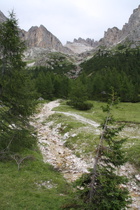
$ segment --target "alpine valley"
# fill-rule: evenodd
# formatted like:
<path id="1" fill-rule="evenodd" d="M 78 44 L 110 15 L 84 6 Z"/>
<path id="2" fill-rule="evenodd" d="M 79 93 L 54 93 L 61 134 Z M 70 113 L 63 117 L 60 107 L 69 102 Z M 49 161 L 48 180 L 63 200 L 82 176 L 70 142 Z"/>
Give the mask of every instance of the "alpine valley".
<path id="1" fill-rule="evenodd" d="M 84 39 L 80 37 L 63 45 L 60 40 L 43 26 L 33 26 L 27 31 L 18 27 L 12 13 L 12 21 L 0 12 L 0 61 L 0 178 L 0 209 L 5 210 L 31 209 L 35 210 L 68 209 L 90 210 L 95 209 L 104 210 L 118 210 L 125 209 L 140 210 L 140 5 L 131 15 L 127 23 L 120 29 L 113 27 L 104 32 L 104 37 L 97 41 L 92 38 Z M 129 193 L 132 200 L 129 204 Z M 5 39 L 4 33 L 8 34 Z M 10 28 L 10 24 L 15 27 Z"/>

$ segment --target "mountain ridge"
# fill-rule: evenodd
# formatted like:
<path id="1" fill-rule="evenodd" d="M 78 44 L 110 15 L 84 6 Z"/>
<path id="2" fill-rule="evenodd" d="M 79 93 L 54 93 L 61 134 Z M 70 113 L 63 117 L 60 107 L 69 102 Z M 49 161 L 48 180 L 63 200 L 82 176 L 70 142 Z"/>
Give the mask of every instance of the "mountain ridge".
<path id="1" fill-rule="evenodd" d="M 138 8 L 134 9 L 128 21 L 128 23 L 125 23 L 121 30 L 116 27 L 106 29 L 108 30 L 104 32 L 104 37 L 102 38 L 98 41 L 94 41 L 94 39 L 89 39 L 91 38 L 84 39 L 80 38 L 76 39 L 75 38 L 73 42 L 67 42 L 64 46 L 59 39 L 49 31 L 42 25 L 38 26 L 32 26 L 28 31 L 22 30 L 20 28 L 20 34 L 21 38 L 25 41 L 28 49 L 34 48 L 45 49 L 46 49 L 53 52 L 61 52 L 67 54 L 79 54 L 90 51 L 95 50 L 101 47 L 108 48 L 114 47 L 115 45 L 120 44 L 124 44 L 131 43 L 133 47 L 140 46 L 140 6 L 139 4 Z M 0 11 L 0 22 L 6 21 L 7 18 L 6 18 L 4 14 Z"/>
<path id="2" fill-rule="evenodd" d="M 74 41 L 72 42 L 67 42 L 66 46 L 73 50 L 77 47 L 77 49 L 74 51 L 76 52 L 78 51 L 78 44 L 83 44 L 87 50 L 89 46 L 93 50 L 98 47 L 110 48 L 118 44 L 127 44 L 128 42 L 132 44 L 133 47 L 140 46 L 140 6 L 139 4 L 138 8 L 134 9 L 128 21 L 128 23 L 125 23 L 122 28 L 123 29 L 118 29 L 118 28 L 114 26 L 113 28 L 108 28 L 107 31 L 104 32 L 104 37 L 102 38 L 98 41 L 94 41 L 94 39 L 88 39 L 90 38 L 84 39 L 80 38 L 72 40 Z M 79 52 L 81 52 L 82 53 L 80 49 L 79 50 Z M 79 49 L 80 48 L 80 45 L 79 45 Z M 83 52 L 85 51 L 84 49 Z"/>

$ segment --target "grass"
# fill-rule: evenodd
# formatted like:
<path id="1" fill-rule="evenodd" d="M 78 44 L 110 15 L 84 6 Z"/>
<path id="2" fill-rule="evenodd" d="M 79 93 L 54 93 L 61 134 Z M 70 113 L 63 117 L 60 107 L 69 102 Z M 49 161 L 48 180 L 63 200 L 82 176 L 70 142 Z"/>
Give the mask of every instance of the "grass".
<path id="1" fill-rule="evenodd" d="M 127 138 L 127 140 L 125 144 L 124 145 L 125 151 L 127 155 L 129 161 L 137 166 L 140 166 L 140 103 L 120 103 L 114 107 L 113 108 L 112 113 L 115 120 L 121 122 L 126 123 L 126 125 L 124 129 L 120 134 L 120 138 Z M 66 140 L 65 145 L 71 149 L 73 149 L 77 155 L 81 157 L 81 156 L 90 154 L 94 154 L 94 152 L 99 140 L 99 135 L 94 133 L 94 129 L 92 128 L 87 127 L 83 123 L 81 129 L 79 122 L 73 118 L 73 119 L 69 117 L 63 116 L 61 113 L 61 121 L 59 118 L 59 122 L 63 122 L 66 127 L 62 133 L 69 132 L 78 134 L 74 137 L 70 137 Z M 80 111 L 75 109 L 71 107 L 66 104 L 66 101 L 63 101 L 60 106 L 55 108 L 56 111 L 67 112 L 72 112 L 74 113 L 95 121 L 99 123 L 101 123 L 107 114 L 103 112 L 101 107 L 106 105 L 102 102 L 92 101 L 93 105 L 93 109 L 86 111 Z M 59 114 L 55 114 L 56 117 Z M 56 122 L 57 124 L 57 119 Z"/>
<path id="2" fill-rule="evenodd" d="M 35 62 L 34 58 L 33 60 L 27 60 L 25 61 L 27 65 L 28 64 Z"/>
<path id="3" fill-rule="evenodd" d="M 95 128 L 89 125 L 88 126 L 84 123 L 77 121 L 74 117 L 70 116 L 66 116 L 63 114 L 60 113 L 56 113 L 52 115 L 47 119 L 43 123 L 49 122 L 47 121 L 52 121 L 54 122 L 51 128 L 56 126 L 57 124 L 61 123 L 61 128 L 60 126 L 59 131 L 61 134 L 63 139 L 64 134 L 68 133 L 69 137 L 63 140 L 65 141 L 65 146 L 74 151 L 72 152 L 79 157 L 85 157 L 88 155 L 92 153 L 93 156 L 96 147 L 99 140 L 99 135 L 96 134 L 95 129 Z M 74 137 L 73 135 L 74 133 Z"/>
<path id="4" fill-rule="evenodd" d="M 72 190 L 70 184 L 67 183 L 60 173 L 47 163 L 43 163 L 42 156 L 39 151 L 35 148 L 34 150 L 27 150 L 22 152 L 21 156 L 24 157 L 28 155 L 31 155 L 35 157 L 34 160 L 26 160 L 21 164 L 19 172 L 15 160 L 3 161 L 0 162 L 0 210 L 40 210 L 44 209 L 49 210 L 60 210 L 62 205 L 63 207 L 67 201 L 71 196 L 71 192 Z M 88 127 L 85 123 L 79 122 L 72 117 L 69 117 L 59 113 L 55 113 L 55 114 L 49 117 L 44 123 L 48 121 L 54 121 L 54 125 L 53 123 L 52 126 L 56 126 L 59 122 L 61 125 L 59 132 L 63 135 L 68 132 L 71 135 L 65 141 L 65 145 L 73 150 L 74 153 L 79 157 L 89 158 L 91 153 L 93 156 L 99 140 L 99 135 L 94 132 L 94 128 L 88 124 Z M 128 158 L 129 162 L 134 163 L 139 169 L 140 163 L 140 138 L 138 138 L 140 125 L 136 125 L 131 122 L 138 123 L 140 122 L 140 103 L 120 103 L 117 108 L 113 110 L 113 115 L 117 121 L 131 121 L 124 132 L 130 137 L 125 143 L 123 148 Z M 102 112 L 101 106 L 106 105 L 103 103 L 94 101 L 92 102 L 94 106 L 91 110 L 87 111 L 79 111 L 72 108 L 67 105 L 65 101 L 58 107 L 54 109 L 56 110 L 64 112 L 73 112 L 80 115 L 93 120 L 100 123 L 107 114 Z M 75 134 L 73 138 L 71 134 Z"/>
<path id="5" fill-rule="evenodd" d="M 124 146 L 124 148 L 123 148 L 126 154 L 127 159 L 128 157 L 129 162 L 135 165 L 140 172 L 140 139 L 133 139 L 133 141 L 130 139 L 129 138 Z"/>
<path id="6" fill-rule="evenodd" d="M 136 123 L 140 123 L 140 103 L 120 103 L 114 107 L 112 113 L 115 119 L 115 120 L 120 121 L 130 122 L 129 121 Z M 101 123 L 103 119 L 106 115 L 107 114 L 102 111 L 102 107 L 106 105 L 107 104 L 103 102 L 93 101 L 89 101 L 93 103 L 93 107 L 91 110 L 85 111 L 80 111 L 73 108 L 67 105 L 66 104 L 65 100 L 60 106 L 55 108 L 54 110 L 58 111 L 67 112 L 73 112 L 83 116 L 87 118 L 95 121 Z"/>
<path id="7" fill-rule="evenodd" d="M 32 153 L 36 159 L 33 161 L 25 161 L 21 166 L 21 168 L 18 172 L 16 163 L 13 161 L 6 161 L 0 162 L 0 210 L 22 210 L 24 209 L 28 210 L 40 210 L 44 209 L 53 210 L 59 210 L 64 203 L 68 195 L 68 190 L 69 186 L 68 185 L 60 173 L 53 169 L 53 167 L 48 164 L 43 163 L 42 157 L 38 152 L 34 151 L 29 151 L 25 153 Z"/>

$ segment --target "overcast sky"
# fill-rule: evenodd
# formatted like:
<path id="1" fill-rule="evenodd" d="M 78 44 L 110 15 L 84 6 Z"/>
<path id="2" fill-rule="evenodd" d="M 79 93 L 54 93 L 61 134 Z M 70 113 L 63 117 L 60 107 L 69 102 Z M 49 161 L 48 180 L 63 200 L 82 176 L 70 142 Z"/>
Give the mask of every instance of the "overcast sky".
<path id="1" fill-rule="evenodd" d="M 130 16 L 133 12 L 140 4 L 140 0 L 0 0 L 0 10 L 8 17 L 8 12 L 13 10 L 16 14 L 20 28 L 21 28 L 27 31 L 32 26 L 38 26 L 43 25 L 52 33 L 64 44 L 68 41 L 73 41 L 74 38 L 80 38 L 78 37 L 87 38 L 91 38 L 95 40 L 98 40 L 104 36 L 104 31 L 115 26 L 122 30 L 123 25 L 128 22 Z"/>

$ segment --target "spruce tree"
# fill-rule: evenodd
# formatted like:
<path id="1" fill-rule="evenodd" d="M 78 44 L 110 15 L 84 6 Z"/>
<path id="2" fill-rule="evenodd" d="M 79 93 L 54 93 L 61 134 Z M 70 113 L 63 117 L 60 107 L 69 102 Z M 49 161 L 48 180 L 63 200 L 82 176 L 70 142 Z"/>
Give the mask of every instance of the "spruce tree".
<path id="1" fill-rule="evenodd" d="M 0 127 L 0 147 L 1 153 L 12 151 L 18 151 L 22 148 L 27 147 L 31 147 L 35 140 L 35 139 L 30 133 L 29 117 L 32 113 L 34 109 L 35 105 L 35 95 L 34 88 L 25 67 L 25 62 L 23 62 L 23 53 L 25 49 L 25 44 L 21 40 L 19 34 L 19 30 L 16 18 L 14 13 L 12 12 L 9 18 L 5 22 L 0 25 L 0 106 L 1 104 L 0 111 L 0 122 L 1 120 Z"/>
<path id="2" fill-rule="evenodd" d="M 83 110 L 87 110 L 91 109 L 93 105 L 91 104 L 93 103 L 87 102 L 88 97 L 87 90 L 87 89 L 86 85 L 82 83 L 82 81 L 78 78 L 79 79 L 75 80 L 74 84 L 72 86 L 69 96 L 70 101 L 67 103 L 70 105 L 76 108 L 76 109 Z"/>
<path id="3" fill-rule="evenodd" d="M 81 205 L 82 209 L 93 210 L 117 210 L 126 209 L 127 205 L 132 202 L 131 201 L 128 190 L 122 186 L 122 185 L 127 183 L 128 179 L 124 176 L 117 175 L 117 169 L 127 161 L 122 150 L 122 145 L 125 140 L 123 139 L 118 139 L 117 137 L 123 126 L 113 126 L 114 122 L 113 118 L 111 114 L 112 107 L 115 102 L 115 96 L 113 92 L 112 99 L 107 106 L 102 109 L 108 113 L 102 125 L 102 130 L 99 143 L 97 147 L 96 153 L 95 160 L 93 167 L 88 174 L 85 174 L 77 181 L 76 186 L 78 185 L 78 191 L 77 189 L 78 198 L 85 202 Z"/>

